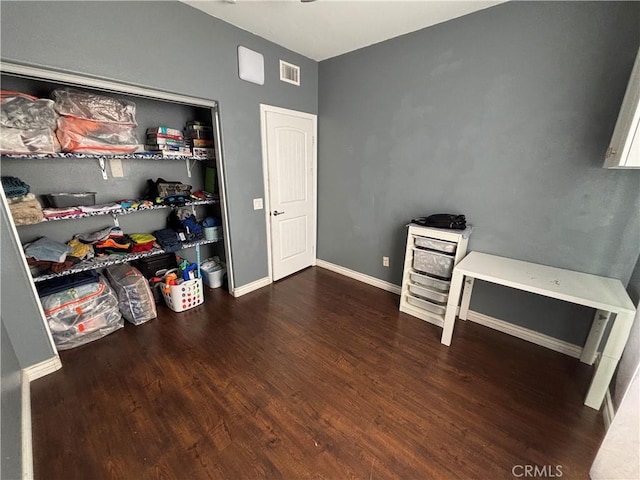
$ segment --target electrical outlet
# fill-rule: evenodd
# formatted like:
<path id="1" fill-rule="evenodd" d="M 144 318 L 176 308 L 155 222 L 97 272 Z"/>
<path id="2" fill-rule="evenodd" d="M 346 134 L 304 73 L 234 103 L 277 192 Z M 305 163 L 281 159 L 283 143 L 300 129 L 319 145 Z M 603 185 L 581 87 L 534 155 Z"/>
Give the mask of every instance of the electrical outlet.
<path id="1" fill-rule="evenodd" d="M 124 173 L 122 163 L 123 162 L 119 159 L 111 159 L 110 162 L 110 166 L 111 176 L 115 178 L 119 178 L 124 177 Z"/>
<path id="2" fill-rule="evenodd" d="M 389 267 L 389 257 L 385 256 L 383 256 L 382 261 L 383 266 L 385 267 Z"/>
<path id="3" fill-rule="evenodd" d="M 262 210 L 263 208 L 263 199 L 261 198 L 255 198 L 257 199 L 253 199 L 253 206 L 254 210 Z"/>

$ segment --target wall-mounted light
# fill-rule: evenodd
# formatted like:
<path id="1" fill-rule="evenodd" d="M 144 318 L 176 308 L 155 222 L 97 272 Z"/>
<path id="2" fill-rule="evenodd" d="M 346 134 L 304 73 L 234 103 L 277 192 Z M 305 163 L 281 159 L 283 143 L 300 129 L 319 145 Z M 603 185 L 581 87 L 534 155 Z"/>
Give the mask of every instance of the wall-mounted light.
<path id="1" fill-rule="evenodd" d="M 242 46 L 238 46 L 238 66 L 239 78 L 243 80 L 261 85 L 264 85 L 264 58 L 262 54 Z"/>

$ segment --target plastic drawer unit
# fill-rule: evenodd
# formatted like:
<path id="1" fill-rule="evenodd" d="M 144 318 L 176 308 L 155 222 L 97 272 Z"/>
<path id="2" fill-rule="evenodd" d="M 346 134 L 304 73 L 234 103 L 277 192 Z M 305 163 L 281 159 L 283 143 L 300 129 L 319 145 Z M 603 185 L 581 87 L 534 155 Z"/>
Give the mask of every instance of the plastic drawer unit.
<path id="1" fill-rule="evenodd" d="M 435 290 L 442 292 L 448 292 L 450 288 L 450 281 L 441 280 L 427 275 L 418 273 L 414 271 L 409 272 L 410 279 L 414 284 L 418 284 L 429 288 Z"/>
<path id="2" fill-rule="evenodd" d="M 448 297 L 447 293 L 438 292 L 419 285 L 410 283 L 409 286 L 409 292 L 414 295 L 442 305 L 446 304 Z"/>
<path id="3" fill-rule="evenodd" d="M 459 230 L 424 227 L 411 224 L 408 229 L 400 304 L 400 311 L 442 327 L 444 323 L 450 287 L 450 280 L 455 266 L 466 254 L 468 240 L 472 227 L 463 230 Z"/>
<path id="4" fill-rule="evenodd" d="M 457 244 L 453 242 L 444 241 L 426 237 L 416 236 L 414 237 L 415 247 L 426 249 L 438 251 L 451 254 L 455 253 L 457 246 Z"/>
<path id="5" fill-rule="evenodd" d="M 416 297 L 408 294 L 407 299 L 409 303 L 420 308 L 438 315 L 444 315 L 446 311 L 446 305 L 438 305 L 422 298 Z"/>
<path id="6" fill-rule="evenodd" d="M 454 257 L 449 255 L 427 250 L 414 249 L 413 258 L 413 266 L 414 270 L 443 279 L 450 279 L 453 271 L 454 263 Z"/>

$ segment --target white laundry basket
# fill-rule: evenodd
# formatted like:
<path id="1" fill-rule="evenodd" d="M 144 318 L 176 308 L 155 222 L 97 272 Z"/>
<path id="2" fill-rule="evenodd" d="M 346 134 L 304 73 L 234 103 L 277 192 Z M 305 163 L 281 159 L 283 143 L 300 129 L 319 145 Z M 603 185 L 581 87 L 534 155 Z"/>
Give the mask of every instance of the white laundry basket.
<path id="1" fill-rule="evenodd" d="M 167 306 L 172 310 L 176 312 L 181 312 L 196 307 L 204 302 L 202 278 L 191 279 L 178 285 L 168 285 L 164 283 L 161 284 L 161 290 Z"/>

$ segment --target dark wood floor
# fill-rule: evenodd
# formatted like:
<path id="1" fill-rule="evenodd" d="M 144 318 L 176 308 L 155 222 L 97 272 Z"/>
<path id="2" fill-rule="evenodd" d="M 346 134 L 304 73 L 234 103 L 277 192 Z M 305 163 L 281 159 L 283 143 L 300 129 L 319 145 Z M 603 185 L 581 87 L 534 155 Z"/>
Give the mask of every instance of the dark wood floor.
<path id="1" fill-rule="evenodd" d="M 235 300 L 221 289 L 210 291 L 203 306 L 177 315 L 162 307 L 159 318 L 139 327 L 130 325 L 92 344 L 61 353 L 63 369 L 31 384 L 35 473 L 37 479 L 322 479 L 510 479 L 515 465 L 561 466 L 563 479 L 585 479 L 604 432 L 600 413 L 582 405 L 592 369 L 568 357 L 468 322 L 458 322 L 450 349 L 439 343 L 441 329 L 397 311 L 398 296 L 318 268 L 312 268 Z"/>

